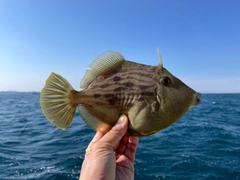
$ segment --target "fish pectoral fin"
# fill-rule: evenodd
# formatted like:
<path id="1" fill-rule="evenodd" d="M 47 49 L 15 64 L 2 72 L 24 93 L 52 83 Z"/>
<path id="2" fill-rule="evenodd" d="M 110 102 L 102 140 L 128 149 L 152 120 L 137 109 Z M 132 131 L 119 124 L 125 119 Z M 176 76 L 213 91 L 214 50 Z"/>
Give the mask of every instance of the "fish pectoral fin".
<path id="1" fill-rule="evenodd" d="M 155 101 L 151 104 L 151 108 L 153 112 L 158 112 L 160 105 L 157 101 Z"/>
<path id="2" fill-rule="evenodd" d="M 125 59 L 122 54 L 110 50 L 100 55 L 91 63 L 89 67 L 93 69 L 89 70 L 87 70 L 85 74 L 80 83 L 80 87 L 81 89 L 85 89 L 95 78 L 103 72 L 111 67 L 117 63 L 124 61 Z"/>
<path id="3" fill-rule="evenodd" d="M 44 87 L 41 91 L 40 98 L 40 102 L 43 113 L 48 120 L 56 126 L 61 129 L 64 130 L 70 125 L 73 119 L 76 109 L 76 108 L 71 106 L 69 97 L 69 93 L 73 90 L 72 86 L 68 83 L 66 79 L 55 73 L 51 73 L 51 74 L 46 81 L 46 83 Z"/>
<path id="4" fill-rule="evenodd" d="M 92 128 L 94 130 L 105 134 L 107 132 L 112 128 L 112 126 L 106 123 L 99 119 L 91 113 L 90 112 L 84 105 L 80 104 L 78 107 L 80 115 L 86 124 Z"/>

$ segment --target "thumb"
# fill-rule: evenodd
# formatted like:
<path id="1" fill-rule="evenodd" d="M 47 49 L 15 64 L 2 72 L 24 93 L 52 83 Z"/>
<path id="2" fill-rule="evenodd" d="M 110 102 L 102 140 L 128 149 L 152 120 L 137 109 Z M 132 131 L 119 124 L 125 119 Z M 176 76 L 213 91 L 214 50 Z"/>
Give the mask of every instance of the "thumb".
<path id="1" fill-rule="evenodd" d="M 121 115 L 119 119 L 118 120 L 118 121 L 109 132 L 104 135 L 100 140 L 101 142 L 109 144 L 112 148 L 115 147 L 125 134 L 127 130 L 128 126 L 128 119 L 126 115 Z"/>

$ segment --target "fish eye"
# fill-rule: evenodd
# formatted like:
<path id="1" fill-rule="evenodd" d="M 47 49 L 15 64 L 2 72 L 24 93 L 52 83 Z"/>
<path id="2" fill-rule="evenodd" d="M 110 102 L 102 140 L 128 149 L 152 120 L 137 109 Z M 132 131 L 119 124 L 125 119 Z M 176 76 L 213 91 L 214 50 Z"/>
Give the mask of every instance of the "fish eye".
<path id="1" fill-rule="evenodd" d="M 160 80 L 160 83 L 166 86 L 170 85 L 171 81 L 171 79 L 169 77 L 165 76 L 166 77 L 162 77 Z"/>

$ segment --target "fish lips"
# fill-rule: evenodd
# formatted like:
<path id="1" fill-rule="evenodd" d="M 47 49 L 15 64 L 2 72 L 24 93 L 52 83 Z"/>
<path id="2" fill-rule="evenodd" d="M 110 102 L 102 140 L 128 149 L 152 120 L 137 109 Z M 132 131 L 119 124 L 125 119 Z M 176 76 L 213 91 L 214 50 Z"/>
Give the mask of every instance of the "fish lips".
<path id="1" fill-rule="evenodd" d="M 203 94 L 197 93 L 196 92 L 196 97 L 195 106 L 201 103 L 201 99 L 200 99 L 202 95 Z"/>

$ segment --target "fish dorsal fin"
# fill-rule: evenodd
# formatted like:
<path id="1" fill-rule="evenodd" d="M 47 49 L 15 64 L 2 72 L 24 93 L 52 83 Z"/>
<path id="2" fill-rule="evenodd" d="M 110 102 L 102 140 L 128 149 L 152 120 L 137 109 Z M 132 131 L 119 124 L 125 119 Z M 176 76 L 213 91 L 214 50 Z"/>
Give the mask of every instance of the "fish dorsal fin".
<path id="1" fill-rule="evenodd" d="M 97 118 L 97 117 L 90 113 L 84 105 L 80 104 L 78 107 L 80 116 L 81 116 L 85 123 L 93 129 L 93 130 L 101 132 L 105 134 L 107 132 L 113 127 L 111 126 Z"/>
<path id="2" fill-rule="evenodd" d="M 89 67 L 93 69 L 89 70 L 87 70 L 85 74 L 80 83 L 80 87 L 81 89 L 85 89 L 96 77 L 109 68 L 115 64 L 125 60 L 125 59 L 122 54 L 110 50 L 100 55 L 91 63 Z"/>

